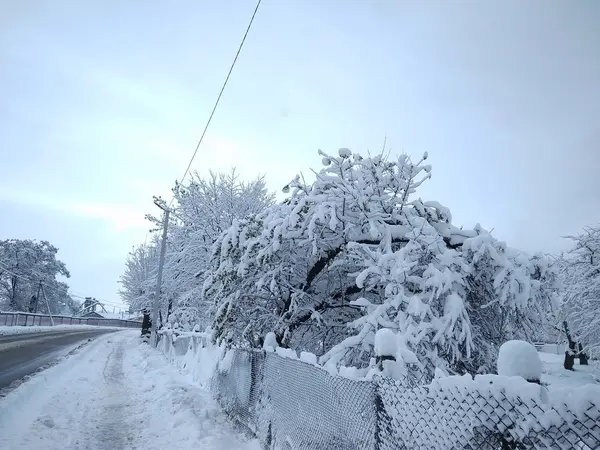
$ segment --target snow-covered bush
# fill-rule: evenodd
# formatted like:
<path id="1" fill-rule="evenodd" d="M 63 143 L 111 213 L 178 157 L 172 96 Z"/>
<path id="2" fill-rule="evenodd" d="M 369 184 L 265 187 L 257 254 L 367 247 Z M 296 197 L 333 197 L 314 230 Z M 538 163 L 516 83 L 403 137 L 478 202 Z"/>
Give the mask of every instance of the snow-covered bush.
<path id="1" fill-rule="evenodd" d="M 426 155 L 414 164 L 406 154 L 393 161 L 379 156 L 364 158 L 343 148 L 336 157 L 322 153 L 324 166 L 310 185 L 298 176 L 286 187 L 292 192 L 288 199 L 242 221 L 237 221 L 216 241 L 203 291 L 204 298 L 213 302 L 215 336 L 218 341 L 236 345 L 255 346 L 267 332 L 274 331 L 281 346 L 318 353 L 322 363 L 367 367 L 374 353 L 374 338 L 378 328 L 389 328 L 395 332 L 400 359 L 413 369 L 431 377 L 435 367 L 439 366 L 460 372 L 493 371 L 498 347 L 504 341 L 523 334 L 551 308 L 553 292 L 545 287 L 549 280 L 543 256 L 531 258 L 506 246 L 480 227 L 464 230 L 452 225 L 450 211 L 438 203 L 414 198 L 415 191 L 430 177 L 430 166 L 425 164 Z"/>

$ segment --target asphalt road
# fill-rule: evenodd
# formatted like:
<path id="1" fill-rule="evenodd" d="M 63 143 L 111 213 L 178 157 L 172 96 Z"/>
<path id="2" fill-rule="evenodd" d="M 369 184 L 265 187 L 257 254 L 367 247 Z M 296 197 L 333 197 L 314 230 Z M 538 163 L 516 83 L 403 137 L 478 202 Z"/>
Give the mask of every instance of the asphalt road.
<path id="1" fill-rule="evenodd" d="M 67 353 L 77 345 L 87 340 L 114 331 L 110 330 L 102 330 L 68 331 L 59 331 L 14 335 L 0 336 L 0 391 L 14 382 L 33 373 L 40 368 L 54 361 Z"/>

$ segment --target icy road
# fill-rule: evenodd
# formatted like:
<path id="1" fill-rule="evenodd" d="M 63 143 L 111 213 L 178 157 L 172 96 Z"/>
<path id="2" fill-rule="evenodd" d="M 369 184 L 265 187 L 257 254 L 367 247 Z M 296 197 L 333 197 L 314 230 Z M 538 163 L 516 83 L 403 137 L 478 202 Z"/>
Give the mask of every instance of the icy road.
<path id="1" fill-rule="evenodd" d="M 101 336 L 81 348 L 58 364 L 34 376 L 0 399 L 0 449 L 13 450 L 27 449 L 32 450 L 106 450 L 138 449 L 142 450 L 225 449 L 260 450 L 258 442 L 237 434 L 219 410 L 208 392 L 187 380 L 157 351 L 140 342 L 138 330 L 129 330 Z"/>

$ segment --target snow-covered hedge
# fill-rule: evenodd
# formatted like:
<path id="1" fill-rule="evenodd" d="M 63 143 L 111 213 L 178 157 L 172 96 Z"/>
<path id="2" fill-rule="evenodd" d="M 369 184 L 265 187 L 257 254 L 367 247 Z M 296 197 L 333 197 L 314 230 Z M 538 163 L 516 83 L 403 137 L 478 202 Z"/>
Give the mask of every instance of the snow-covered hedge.
<path id="1" fill-rule="evenodd" d="M 216 240 L 203 291 L 204 299 L 213 303 L 215 337 L 220 342 L 238 346 L 261 347 L 261 337 L 273 330 L 280 345 L 321 355 L 322 363 L 363 368 L 369 366 L 374 355 L 374 337 L 379 328 L 389 328 L 397 335 L 398 361 L 406 363 L 406 369 L 432 378 L 436 366 L 459 373 L 493 372 L 499 345 L 506 340 L 526 337 L 534 332 L 554 303 L 553 292 L 554 274 L 547 260 L 539 255 L 529 257 L 497 240 L 479 225 L 466 230 L 453 225 L 450 210 L 434 201 L 425 201 L 414 196 L 420 185 L 430 177 L 431 167 L 425 163 L 426 155 L 415 163 L 405 154 L 392 161 L 378 156 L 364 158 L 343 148 L 336 157 L 322 153 L 324 166 L 312 184 L 297 176 L 288 187 L 292 194 L 288 199 L 246 219 L 237 221 Z"/>

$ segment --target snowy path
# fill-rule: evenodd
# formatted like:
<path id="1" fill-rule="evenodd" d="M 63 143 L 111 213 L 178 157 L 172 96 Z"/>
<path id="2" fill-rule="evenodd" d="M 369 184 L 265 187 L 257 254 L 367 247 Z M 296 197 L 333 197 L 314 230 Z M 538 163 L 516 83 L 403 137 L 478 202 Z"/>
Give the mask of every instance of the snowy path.
<path id="1" fill-rule="evenodd" d="M 225 449 L 256 450 L 260 448 L 256 441 L 249 441 L 234 432 L 206 391 L 189 383 L 167 361 L 160 353 L 139 342 L 139 330 L 115 333 L 100 337 L 61 363 L 39 374 L 17 388 L 0 401 L 0 448 L 4 450 L 37 449 L 91 450 L 168 449 Z"/>

